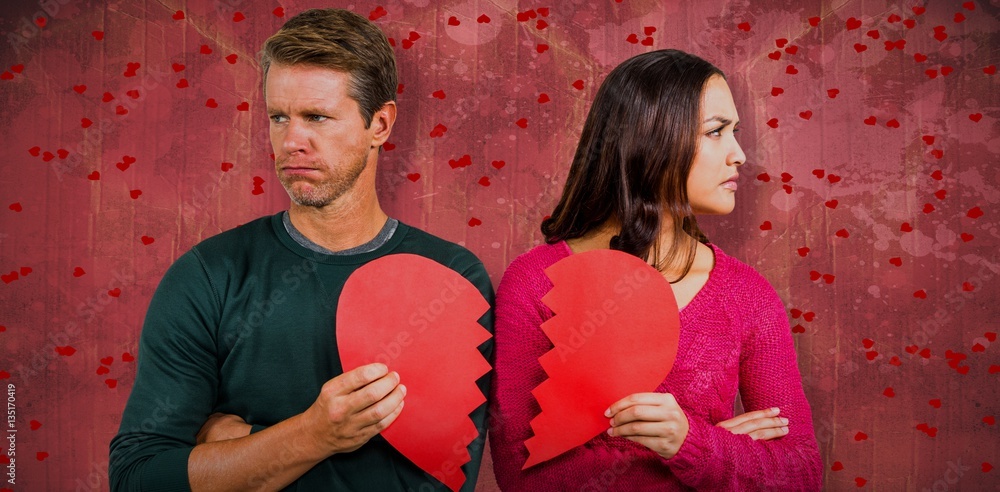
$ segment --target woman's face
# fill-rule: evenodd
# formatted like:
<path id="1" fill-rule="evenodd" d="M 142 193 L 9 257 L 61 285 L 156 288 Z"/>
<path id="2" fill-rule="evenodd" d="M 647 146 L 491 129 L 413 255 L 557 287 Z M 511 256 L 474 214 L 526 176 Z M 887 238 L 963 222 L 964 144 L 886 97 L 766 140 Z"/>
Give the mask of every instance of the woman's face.
<path id="1" fill-rule="evenodd" d="M 722 77 L 715 75 L 708 80 L 702 95 L 700 133 L 697 142 L 697 149 L 687 182 L 687 194 L 693 213 L 703 215 L 729 214 L 734 208 L 738 174 L 737 169 L 745 160 L 745 156 L 734 135 L 740 122 L 730 89 Z"/>

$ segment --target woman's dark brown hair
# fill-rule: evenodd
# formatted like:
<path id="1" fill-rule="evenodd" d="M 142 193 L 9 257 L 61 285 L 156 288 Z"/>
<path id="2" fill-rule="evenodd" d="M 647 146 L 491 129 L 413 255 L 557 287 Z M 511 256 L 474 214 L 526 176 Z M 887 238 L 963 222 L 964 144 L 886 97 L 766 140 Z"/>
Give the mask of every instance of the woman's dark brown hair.
<path id="1" fill-rule="evenodd" d="M 601 85 L 587 118 L 562 195 L 550 218 L 543 221 L 541 229 L 548 243 L 582 237 L 611 219 L 622 228 L 611 240 L 610 247 L 649 261 L 652 253 L 654 266 L 661 271 L 678 264 L 684 267 L 678 280 L 688 273 L 694 260 L 698 241 L 708 242 L 698 227 L 687 197 L 686 184 L 697 147 L 701 124 L 700 108 L 704 86 L 712 75 L 725 76 L 718 68 L 698 57 L 676 50 L 659 50 L 631 57 L 614 69 Z M 663 226 L 672 227 L 674 240 L 661 259 L 658 239 Z"/>

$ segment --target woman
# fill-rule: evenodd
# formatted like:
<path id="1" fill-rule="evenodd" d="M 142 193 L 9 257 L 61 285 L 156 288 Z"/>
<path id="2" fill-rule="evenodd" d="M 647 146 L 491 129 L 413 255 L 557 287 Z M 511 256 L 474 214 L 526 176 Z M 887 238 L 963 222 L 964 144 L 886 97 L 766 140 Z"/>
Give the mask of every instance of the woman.
<path id="1" fill-rule="evenodd" d="M 547 242 L 518 257 L 508 268 L 498 288 L 496 303 L 496 359 L 491 415 L 491 452 L 498 483 L 503 490 L 819 490 L 822 466 L 800 377 L 785 310 L 774 289 L 752 268 L 725 254 L 699 231 L 694 215 L 732 212 L 739 167 L 746 159 L 734 136 L 739 120 L 730 90 L 721 71 L 700 58 L 675 50 L 660 50 L 632 57 L 613 70 L 603 83 L 588 115 L 561 199 L 541 228 Z M 620 250 L 644 259 L 670 280 L 680 312 L 681 331 L 677 357 L 671 373 L 654 392 L 634 394 L 608 408 L 609 431 L 555 458 L 522 471 L 528 454 L 523 442 L 532 436 L 530 421 L 540 410 L 530 391 L 547 378 L 537 359 L 553 347 L 539 326 L 554 314 L 540 299 L 553 287 L 543 269 L 572 254 L 601 248 Z M 748 413 L 733 418 L 737 390 Z"/>

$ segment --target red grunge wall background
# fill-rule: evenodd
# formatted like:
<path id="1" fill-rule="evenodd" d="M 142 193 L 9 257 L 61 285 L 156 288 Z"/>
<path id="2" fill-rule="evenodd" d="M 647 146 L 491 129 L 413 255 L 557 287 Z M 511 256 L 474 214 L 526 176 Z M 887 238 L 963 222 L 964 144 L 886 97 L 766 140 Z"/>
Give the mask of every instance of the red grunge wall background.
<path id="1" fill-rule="evenodd" d="M 539 224 L 558 198 L 589 104 L 605 74 L 630 55 L 668 46 L 691 51 L 726 71 L 744 124 L 740 138 L 747 155 L 733 215 L 703 221 L 712 240 L 768 277 L 787 305 L 806 391 L 812 406 L 828 489 L 939 490 L 997 490 L 1000 481 L 997 415 L 1000 411 L 1000 346 L 996 343 L 1000 268 L 998 57 L 998 1 L 656 1 L 368 0 L 342 5 L 371 18 L 394 42 L 400 68 L 399 119 L 380 162 L 380 197 L 390 215 L 468 247 L 482 258 L 496 283 L 510 260 L 540 241 Z M 3 160 L 0 177 L 0 384 L 15 386 L 18 479 L 12 490 L 106 490 L 107 452 L 134 378 L 137 342 L 145 309 L 161 276 L 175 258 L 206 237 L 286 207 L 289 199 L 273 175 L 257 58 L 262 42 L 288 18 L 306 8 L 332 6 L 330 2 L 277 0 L 255 1 L 24 0 L 6 3 L 0 16 L 0 89 Z M 487 463 L 480 479 L 482 491 L 496 488 Z"/>

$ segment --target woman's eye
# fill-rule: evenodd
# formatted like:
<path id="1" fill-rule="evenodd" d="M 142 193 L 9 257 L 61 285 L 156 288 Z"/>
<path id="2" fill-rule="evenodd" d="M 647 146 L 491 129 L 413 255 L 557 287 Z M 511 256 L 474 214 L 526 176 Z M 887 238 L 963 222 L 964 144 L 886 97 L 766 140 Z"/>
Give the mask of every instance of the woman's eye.
<path id="1" fill-rule="evenodd" d="M 721 135 L 722 129 L 721 127 L 707 133 L 707 135 L 716 137 L 720 137 Z"/>

